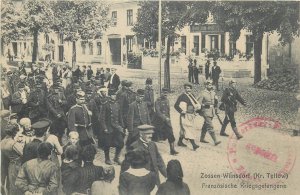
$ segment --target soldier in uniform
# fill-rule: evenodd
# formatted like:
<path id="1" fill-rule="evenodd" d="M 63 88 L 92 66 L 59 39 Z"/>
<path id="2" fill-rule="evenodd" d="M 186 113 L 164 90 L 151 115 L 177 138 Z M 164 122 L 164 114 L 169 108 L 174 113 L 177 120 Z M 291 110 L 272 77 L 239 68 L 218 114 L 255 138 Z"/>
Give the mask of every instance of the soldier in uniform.
<path id="1" fill-rule="evenodd" d="M 129 107 L 130 104 L 135 101 L 136 97 L 136 93 L 133 91 L 132 90 L 132 82 L 130 81 L 125 81 L 124 86 L 124 92 L 122 93 L 117 94 L 117 99 L 120 105 L 121 112 L 122 114 L 122 118 L 124 126 L 124 130 L 125 129 L 128 127 L 127 123 L 127 119 Z"/>
<path id="2" fill-rule="evenodd" d="M 126 84 L 128 81 L 126 80 L 122 80 L 121 83 L 121 88 L 117 90 L 119 91 L 116 92 L 117 100 L 121 99 L 120 98 L 122 94 L 123 96 L 123 93 L 125 93 L 127 89 Z"/>
<path id="3" fill-rule="evenodd" d="M 221 141 L 217 141 L 215 134 L 214 129 L 212 122 L 214 116 L 216 115 L 218 103 L 218 99 L 216 94 L 213 89 L 212 81 L 208 80 L 205 83 L 205 90 L 201 93 L 199 98 L 198 99 L 201 105 L 201 114 L 205 120 L 202 129 L 200 138 L 200 142 L 207 143 L 208 143 L 205 139 L 206 132 L 208 131 L 213 140 L 215 145 L 217 145 L 221 143 Z"/>
<path id="4" fill-rule="evenodd" d="M 93 134 L 96 135 L 99 133 L 100 129 L 100 121 L 99 123 L 100 117 L 100 113 L 97 105 L 93 96 L 93 90 L 89 88 L 87 88 L 85 92 L 86 96 L 86 99 L 87 107 L 92 113 L 91 120 L 92 124 Z"/>
<path id="5" fill-rule="evenodd" d="M 100 124 L 100 115 L 102 108 L 107 102 L 108 100 L 108 95 L 107 97 L 108 90 L 105 86 L 101 86 L 94 98 L 94 100 L 96 104 L 99 115 L 97 120 L 98 124 Z M 100 125 L 97 127 L 96 131 L 96 135 L 98 138 L 98 147 L 102 147 L 103 145 L 104 139 L 105 138 L 101 136 L 101 130 Z"/>
<path id="6" fill-rule="evenodd" d="M 151 123 L 150 117 L 149 115 L 148 108 L 146 102 L 144 102 L 144 90 L 142 89 L 138 89 L 137 92 L 136 100 L 132 103 L 129 106 L 128 116 L 127 120 L 128 130 L 128 136 L 126 144 L 127 148 L 128 147 L 136 140 L 137 140 L 139 135 L 139 131 L 137 127 L 141 125 L 146 124 L 150 125 Z"/>
<path id="7" fill-rule="evenodd" d="M 61 140 L 66 128 L 67 128 L 67 119 L 65 114 L 65 110 L 67 105 L 67 102 L 64 93 L 61 92 L 59 82 L 58 84 L 57 82 L 53 84 L 53 88 L 50 92 L 48 96 L 46 101 L 48 109 L 49 115 L 49 119 L 52 120 L 53 129 L 57 132 L 53 132 L 58 138 L 61 144 Z"/>
<path id="8" fill-rule="evenodd" d="M 116 147 L 115 157 L 114 160 L 117 164 L 121 165 L 121 162 L 119 158 L 120 156 L 121 151 L 124 146 L 124 140 L 123 123 L 120 108 L 118 101 L 116 101 L 116 94 L 112 93 L 110 98 L 107 103 L 102 106 L 100 117 L 101 131 L 105 141 L 104 140 L 103 147 L 105 155 L 105 163 L 109 165 L 113 164 L 112 163 L 110 159 L 109 154 L 110 147 Z"/>
<path id="9" fill-rule="evenodd" d="M 76 105 L 75 105 L 71 107 L 68 113 L 68 127 L 70 131 L 77 131 L 79 135 L 79 143 L 81 147 L 85 146 L 86 145 L 93 144 L 95 143 L 93 137 L 93 132 L 91 124 L 91 118 L 92 112 L 87 108 L 85 100 L 85 93 L 82 91 L 78 91 L 76 95 Z"/>
<path id="10" fill-rule="evenodd" d="M 155 102 L 155 111 L 156 111 L 154 116 L 153 125 L 155 126 L 155 130 L 159 132 L 163 139 L 168 139 L 168 140 L 170 147 L 170 155 L 175 155 L 179 153 L 175 150 L 174 141 L 175 143 L 175 138 L 173 132 L 172 126 L 170 118 L 170 105 L 169 101 L 167 97 L 168 93 L 168 89 L 167 88 L 163 88 L 161 97 L 158 98 Z"/>
<path id="11" fill-rule="evenodd" d="M 42 87 L 42 85 L 41 84 L 37 84 L 35 89 L 30 93 L 28 101 L 29 111 L 29 117 L 33 123 L 37 121 L 42 118 L 46 117 L 47 112 L 46 97 L 46 93 Z"/>
<path id="12" fill-rule="evenodd" d="M 185 83 L 184 85 L 184 89 L 185 91 L 178 97 L 174 107 L 176 111 L 180 113 L 180 134 L 178 142 L 178 146 L 186 147 L 187 145 L 183 143 L 183 139 L 191 140 L 190 141 L 192 145 L 193 149 L 193 150 L 197 150 L 199 147 L 195 142 L 195 137 L 192 132 L 194 130 L 194 126 L 195 114 L 200 108 L 201 106 L 194 96 L 191 92 L 192 88 L 192 84 L 190 83 Z"/>
<path id="13" fill-rule="evenodd" d="M 74 83 L 72 89 L 72 91 L 67 91 L 66 89 L 65 95 L 66 93 L 67 105 L 67 109 L 66 109 L 67 111 L 73 106 L 76 104 L 76 94 L 78 91 L 82 91 L 82 89 L 79 83 Z"/>
<path id="14" fill-rule="evenodd" d="M 151 78 L 147 78 L 146 81 L 146 85 L 145 89 L 144 100 L 147 104 L 148 109 L 150 118 L 151 120 L 153 119 L 154 111 L 154 92 L 152 86 L 152 80 Z"/>
<path id="15" fill-rule="evenodd" d="M 230 80 L 229 83 L 229 87 L 224 90 L 221 101 L 223 102 L 225 110 L 225 113 L 226 115 L 224 119 L 220 134 L 222 136 L 228 136 L 225 132 L 227 126 L 229 122 L 230 122 L 232 129 L 235 134 L 237 138 L 237 139 L 241 139 L 243 136 L 239 133 L 237 128 L 234 114 L 237 110 L 237 102 L 239 102 L 243 105 L 245 106 L 247 105 L 246 102 L 241 96 L 236 89 L 236 81 L 232 80 Z"/>

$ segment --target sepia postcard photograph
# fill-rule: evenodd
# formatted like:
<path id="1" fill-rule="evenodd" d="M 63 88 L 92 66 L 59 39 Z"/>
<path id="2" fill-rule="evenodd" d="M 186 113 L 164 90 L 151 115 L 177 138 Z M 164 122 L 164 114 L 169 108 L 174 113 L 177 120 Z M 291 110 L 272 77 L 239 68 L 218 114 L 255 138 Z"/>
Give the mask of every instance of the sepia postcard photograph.
<path id="1" fill-rule="evenodd" d="M 300 194 L 300 5 L 300 1 L 195 0 L 1 0 L 1 55 L 0 60 L 1 190 L 1 195 L 223 195 L 281 195 L 285 194 L 294 195 Z"/>

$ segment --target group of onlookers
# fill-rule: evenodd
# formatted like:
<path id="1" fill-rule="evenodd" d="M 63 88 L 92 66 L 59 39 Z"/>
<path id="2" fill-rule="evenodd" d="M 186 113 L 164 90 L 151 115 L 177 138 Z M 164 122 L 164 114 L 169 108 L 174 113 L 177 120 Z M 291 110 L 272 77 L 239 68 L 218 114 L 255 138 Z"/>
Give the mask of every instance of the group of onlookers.
<path id="1" fill-rule="evenodd" d="M 215 86 L 218 91 L 219 89 L 219 80 L 221 72 L 222 72 L 220 68 L 217 64 L 217 62 L 215 59 L 213 62 L 213 66 L 211 66 L 211 63 L 209 59 L 208 59 L 206 63 L 205 62 L 204 71 L 205 78 L 206 80 L 210 79 L 213 81 L 213 85 Z M 188 71 L 188 81 L 191 83 L 195 84 L 199 84 L 199 74 L 202 73 L 200 66 L 197 67 L 197 61 L 195 58 L 194 61 L 191 59 L 189 60 Z"/>

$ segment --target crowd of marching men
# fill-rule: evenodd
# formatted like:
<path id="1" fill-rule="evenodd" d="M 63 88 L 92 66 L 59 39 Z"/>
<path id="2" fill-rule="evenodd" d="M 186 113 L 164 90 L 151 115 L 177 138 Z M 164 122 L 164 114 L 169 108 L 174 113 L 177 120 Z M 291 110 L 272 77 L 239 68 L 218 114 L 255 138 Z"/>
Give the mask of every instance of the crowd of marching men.
<path id="1" fill-rule="evenodd" d="M 177 155 L 170 113 L 170 103 L 168 99 L 168 89 L 163 88 L 161 96 L 154 100 L 154 94 L 151 77 L 146 79 L 144 89 L 133 90 L 133 82 L 126 80 L 120 80 L 115 68 L 105 70 L 100 68 L 94 73 L 90 66 L 78 66 L 76 70 L 71 70 L 68 63 L 59 68 L 54 64 L 45 67 L 33 64 L 31 71 L 27 71 L 24 64 L 20 63 L 18 69 L 11 71 L 2 68 L 1 87 L 1 187 L 2 194 L 57 194 L 62 191 L 66 194 L 113 194 L 114 189 L 110 182 L 115 178 L 115 171 L 113 165 L 121 165 L 118 189 L 118 194 L 150 194 L 156 185 L 158 189 L 156 194 L 190 194 L 189 188 L 183 181 L 183 173 L 180 162 L 172 159 L 166 166 L 154 141 L 168 140 L 171 155 Z M 234 114 L 237 110 L 237 102 L 246 106 L 246 102 L 236 90 L 236 81 L 230 79 L 229 86 L 223 92 L 220 107 L 217 95 L 214 91 L 215 82 L 206 79 L 204 89 L 197 99 L 192 92 L 193 84 L 185 83 L 183 87 L 183 93 L 179 95 L 174 107 L 179 114 L 180 133 L 177 145 L 181 147 L 187 147 L 183 140 L 189 140 L 195 152 L 199 147 L 195 142 L 194 129 L 195 115 L 201 115 L 204 119 L 199 142 L 208 143 L 204 138 L 208 132 L 217 147 L 221 142 L 217 139 L 212 121 L 216 115 L 222 125 L 220 136 L 228 136 L 225 131 L 229 122 L 238 140 L 243 137 L 237 130 Z M 106 167 L 98 166 L 93 164 L 97 152 L 96 147 L 103 149 Z M 218 114 L 219 109 L 225 111 L 225 117 L 222 123 Z M 126 147 L 124 161 L 120 157 L 124 146 Z M 160 182 L 159 173 L 167 179 L 164 183 Z M 112 162 L 110 148 L 115 148 Z M 49 78 L 46 72 L 50 67 L 52 74 Z"/>
<path id="2" fill-rule="evenodd" d="M 132 81 L 120 80 L 115 68 L 99 69 L 94 73 L 90 66 L 82 66 L 72 71 L 67 63 L 61 67 L 52 64 L 45 67 L 36 64 L 28 71 L 25 63 L 20 63 L 18 69 L 8 70 L 2 67 L 1 87 L 1 193 L 14 195 L 23 194 L 58 194 L 62 191 L 66 194 L 113 194 L 114 189 L 110 182 L 114 179 L 115 175 L 114 165 L 121 165 L 121 170 L 117 194 L 150 194 L 154 187 L 158 187 L 157 194 L 177 193 L 182 194 L 190 194 L 188 186 L 183 182 L 183 172 L 179 160 L 171 160 L 166 167 L 154 141 L 169 139 L 170 155 L 178 155 L 174 145 L 175 139 L 170 119 L 170 105 L 167 97 L 168 89 L 162 89 L 162 95 L 155 100 L 152 85 L 152 79 L 147 78 L 145 88 L 134 90 Z M 97 151 L 97 147 L 104 151 L 106 167 L 93 165 Z M 126 146 L 125 158 L 122 162 L 120 157 L 124 146 Z M 159 172 L 168 179 L 161 184 L 159 177 Z M 111 147 L 115 148 L 113 161 L 110 156 Z M 50 67 L 52 75 L 46 75 Z"/>

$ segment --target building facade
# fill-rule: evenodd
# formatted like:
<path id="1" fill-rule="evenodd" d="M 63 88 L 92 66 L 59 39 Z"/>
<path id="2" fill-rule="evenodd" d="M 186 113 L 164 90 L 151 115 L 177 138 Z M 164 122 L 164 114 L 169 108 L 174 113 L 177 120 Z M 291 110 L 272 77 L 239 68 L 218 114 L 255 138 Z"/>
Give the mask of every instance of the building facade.
<path id="1" fill-rule="evenodd" d="M 113 1 L 110 6 L 110 10 L 108 16 L 111 20 L 111 24 L 109 28 L 94 40 L 78 40 L 76 43 L 76 62 L 80 64 L 101 64 L 127 66 L 130 55 L 134 53 L 141 53 L 141 49 L 153 49 L 155 50 L 157 43 L 148 42 L 141 37 L 137 37 L 132 30 L 132 28 L 137 20 L 139 6 L 137 1 Z M 187 26 L 177 32 L 178 36 L 171 45 L 171 52 L 180 51 L 180 58 L 185 59 L 191 56 L 198 59 L 205 59 L 206 54 L 213 51 L 217 51 L 223 57 L 235 58 L 238 56 L 244 56 L 249 57 L 250 61 L 253 54 L 253 38 L 250 31 L 242 30 L 238 41 L 231 41 L 229 32 L 224 32 L 218 25 L 213 22 L 213 18 L 210 16 L 207 23 L 203 25 L 199 25 Z M 56 62 L 72 62 L 73 48 L 73 43 L 64 41 L 64 34 L 50 33 L 48 34 L 40 34 L 39 38 L 38 59 L 41 61 L 50 59 Z M 279 46 L 275 44 L 277 35 L 269 35 L 267 32 L 264 36 L 262 54 L 263 78 L 267 75 L 267 70 L 269 63 L 278 64 L 280 60 L 285 62 L 285 57 L 279 56 L 278 51 L 273 50 Z M 31 61 L 33 42 L 32 37 L 26 38 L 28 39 L 13 41 L 6 48 L 6 52 L 9 49 L 16 59 L 22 60 Z M 292 51 L 288 49 L 288 52 L 292 54 L 295 50 Z M 282 49 L 283 54 L 287 49 Z"/>

